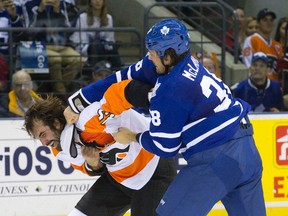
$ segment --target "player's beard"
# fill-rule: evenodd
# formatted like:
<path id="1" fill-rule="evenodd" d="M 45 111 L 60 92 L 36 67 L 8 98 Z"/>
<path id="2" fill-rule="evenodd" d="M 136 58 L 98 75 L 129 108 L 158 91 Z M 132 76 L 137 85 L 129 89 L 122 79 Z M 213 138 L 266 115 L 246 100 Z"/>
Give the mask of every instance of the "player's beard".
<path id="1" fill-rule="evenodd" d="M 62 151 L 60 139 L 61 134 L 62 130 L 55 130 L 54 133 L 54 139 L 50 140 L 49 143 L 51 145 L 59 151 Z"/>

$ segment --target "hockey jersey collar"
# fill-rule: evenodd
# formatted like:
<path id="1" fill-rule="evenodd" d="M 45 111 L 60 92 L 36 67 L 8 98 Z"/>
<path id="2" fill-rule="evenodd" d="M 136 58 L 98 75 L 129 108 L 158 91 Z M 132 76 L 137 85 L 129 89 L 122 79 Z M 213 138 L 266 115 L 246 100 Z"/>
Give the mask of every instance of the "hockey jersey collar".
<path id="1" fill-rule="evenodd" d="M 60 139 L 61 147 L 63 151 L 66 154 L 71 156 L 72 158 L 76 158 L 80 149 L 81 148 L 77 148 L 76 143 L 76 142 L 80 142 L 80 140 L 78 134 L 77 134 L 75 125 L 73 123 L 72 125 L 66 124 L 61 134 Z"/>

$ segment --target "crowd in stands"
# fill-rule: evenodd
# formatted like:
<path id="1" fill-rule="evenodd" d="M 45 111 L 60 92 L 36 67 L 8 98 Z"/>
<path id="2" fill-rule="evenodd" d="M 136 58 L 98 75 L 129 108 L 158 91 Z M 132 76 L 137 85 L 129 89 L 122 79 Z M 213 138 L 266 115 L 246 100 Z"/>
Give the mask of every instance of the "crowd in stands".
<path id="1" fill-rule="evenodd" d="M 262 52 L 255 52 L 252 57 L 251 64 L 249 71 L 249 78 L 238 83 L 237 83 L 231 87 L 232 92 L 235 97 L 243 99 L 251 105 L 251 110 L 254 112 L 278 112 L 283 110 L 283 96 L 280 84 L 276 81 L 269 78 L 267 78 L 269 61 L 267 55 Z"/>
<path id="2" fill-rule="evenodd" d="M 76 91 L 80 86 L 75 84 L 75 80 L 80 80 L 84 84 L 90 83 L 106 75 L 111 74 L 112 70 L 120 69 L 122 65 L 116 44 L 114 33 L 103 30 L 106 28 L 113 28 L 113 19 L 108 10 L 105 4 L 105 0 L 89 0 L 85 10 L 82 12 L 73 0 L 28 0 L 22 1 L 4 0 L 0 2 L 0 27 L 5 28 L 19 28 L 14 31 L 12 29 L 12 38 L 9 38 L 9 32 L 0 32 L 0 70 L 1 68 L 0 82 L 1 102 L 0 117 L 7 116 L 18 116 L 23 117 L 26 109 L 30 107 L 22 101 L 26 92 L 30 92 L 32 96 L 42 93 L 47 94 L 51 93 L 61 96 Z M 37 94 L 27 85 L 22 84 L 21 88 L 15 88 L 15 76 L 20 70 L 23 78 L 29 76 L 29 80 L 35 80 L 34 85 L 37 91 Z M 22 46 L 26 47 L 25 58 L 31 57 L 31 62 L 44 65 L 47 60 L 47 72 L 40 72 L 35 69 L 24 66 L 24 60 Z M 32 41 L 36 41 L 42 46 L 45 51 L 44 57 L 39 60 L 39 56 L 35 56 L 37 52 L 39 53 L 38 47 L 31 45 Z M 84 28 L 100 28 L 104 31 L 88 31 Z M 13 45 L 13 56 L 11 56 L 9 44 L 10 40 Z M 11 108 L 10 103 L 13 99 L 14 112 L 11 112 Z M 70 27 L 79 28 L 79 31 L 71 31 Z M 14 69 L 9 67 L 12 60 Z M 24 92 L 17 94 L 20 89 Z M 25 98 L 31 102 L 30 97 Z M 36 67 L 31 63 L 31 67 Z M 104 75 L 99 75 L 104 71 Z M 26 76 L 22 74 L 25 72 Z"/>
<path id="3" fill-rule="evenodd" d="M 242 53 L 240 61 L 247 67 L 248 79 L 235 84 L 231 88 L 235 96 L 247 101 L 250 103 L 254 112 L 272 112 L 287 111 L 288 107 L 287 96 L 287 92 L 283 91 L 287 88 L 285 82 L 285 71 L 281 70 L 279 62 L 283 59 L 287 38 L 285 38 L 285 30 L 287 31 L 286 25 L 281 23 L 287 23 L 287 18 L 283 18 L 279 19 L 275 35 L 275 37 L 273 37 L 272 33 L 275 27 L 276 14 L 267 8 L 259 10 L 256 17 L 245 17 L 244 29 L 240 28 L 238 33 L 241 34 L 242 29 L 245 33 L 244 43 L 240 46 L 242 49 L 241 53 Z M 282 39 L 280 39 L 280 32 L 282 28 Z"/>
<path id="4" fill-rule="evenodd" d="M 233 54 L 233 56 L 236 51 L 238 54 L 238 56 L 241 56 L 242 52 L 243 44 L 246 36 L 245 33 L 245 12 L 243 8 L 239 7 L 238 7 L 234 10 L 235 14 L 237 15 L 234 15 L 234 13 L 231 13 L 229 17 L 230 22 L 230 26 L 228 30 L 225 35 L 225 42 L 227 50 Z M 236 49 L 235 44 L 236 44 L 234 35 L 236 34 L 235 29 L 235 22 L 237 22 L 238 30 L 238 36 L 237 34 L 238 41 L 237 41 L 239 45 L 237 51 L 234 50 Z"/>
<path id="5" fill-rule="evenodd" d="M 75 32 L 69 37 L 77 51 L 87 58 L 87 63 L 90 65 L 94 65 L 98 62 L 104 60 L 110 61 L 113 66 L 117 68 L 121 68 L 121 62 L 120 57 L 118 53 L 115 39 L 114 32 L 108 31 L 97 32 L 93 31 L 83 31 L 83 29 L 92 28 L 113 28 L 113 18 L 108 12 L 107 8 L 104 3 L 105 1 L 88 0 L 86 11 L 80 14 L 76 21 L 76 28 L 78 28 L 82 31 Z M 104 57 L 108 55 L 108 59 Z"/>
<path id="6" fill-rule="evenodd" d="M 109 75 L 114 71 L 122 68 L 123 63 L 120 57 L 114 32 L 104 28 L 113 28 L 113 19 L 106 5 L 104 0 L 87 0 L 87 5 L 80 10 L 73 0 L 5 0 L 0 2 L 0 28 L 16 28 L 27 27 L 19 31 L 12 31 L 12 35 L 4 31 L 0 33 L 0 91 L 1 95 L 0 117 L 12 115 L 4 115 L 10 110 L 11 95 L 14 95 L 14 103 L 20 102 L 17 109 L 27 109 L 31 101 L 26 105 L 18 95 L 15 85 L 15 71 L 23 75 L 24 71 L 21 64 L 21 54 L 18 47 L 20 41 L 40 41 L 45 48 L 47 61 L 48 73 L 38 74 L 27 69 L 30 79 L 35 80 L 33 87 L 22 85 L 22 90 L 37 95 L 33 90 L 37 92 L 52 93 L 61 95 L 75 92 L 80 86 L 75 84 L 75 80 L 80 80 L 83 86 Z M 231 24 L 225 36 L 225 44 L 228 52 L 233 55 L 237 53 L 239 57 L 239 62 L 247 66 L 247 80 L 240 80 L 231 87 L 232 93 L 236 96 L 251 103 L 253 112 L 288 111 L 288 52 L 287 27 L 288 17 L 281 17 L 276 25 L 275 20 L 278 14 L 266 8 L 261 10 L 253 16 L 246 16 L 244 8 L 236 7 L 234 11 L 228 16 Z M 221 74 L 217 56 L 212 53 L 202 53 L 201 56 L 194 55 L 210 72 L 221 78 Z M 12 57 L 9 48 L 9 41 L 13 42 Z M 69 31 L 70 27 L 76 27 L 79 31 Z M 262 57 L 255 60 L 255 55 L 260 53 Z M 16 68 L 9 68 L 11 60 Z M 235 22 L 236 22 L 239 30 L 235 31 Z M 88 30 L 97 28 L 96 32 Z M 235 51 L 236 42 L 239 49 Z M 271 34 L 275 30 L 275 37 Z"/>

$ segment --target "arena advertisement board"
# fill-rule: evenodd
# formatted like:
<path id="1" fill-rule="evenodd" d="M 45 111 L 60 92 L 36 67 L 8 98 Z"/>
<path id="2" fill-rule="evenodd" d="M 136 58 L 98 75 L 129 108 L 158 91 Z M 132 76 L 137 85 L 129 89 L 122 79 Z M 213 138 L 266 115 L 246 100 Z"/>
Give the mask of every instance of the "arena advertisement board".
<path id="1" fill-rule="evenodd" d="M 279 114 L 267 115 L 250 115 L 251 121 L 254 127 L 254 135 L 256 143 L 262 158 L 263 164 L 263 184 L 265 200 L 267 211 L 268 216 L 280 216 L 288 215 L 288 145 L 288 115 Z"/>
<path id="2" fill-rule="evenodd" d="M 21 64 L 21 68 L 28 72 L 28 73 L 37 74 L 48 74 L 49 72 L 48 63 L 48 59 L 46 50 L 46 46 L 45 42 L 41 41 L 21 41 L 20 40 L 18 49 L 19 49 L 20 60 Z"/>
<path id="3" fill-rule="evenodd" d="M 77 202 L 96 180 L 98 177 L 90 177 L 72 169 L 69 165 L 57 160 L 47 147 L 43 146 L 38 142 L 30 138 L 22 128 L 23 120 L 0 120 L 1 133 L 0 140 L 0 215 L 11 216 L 58 216 L 67 215 Z M 254 135 L 256 143 L 262 157 L 263 165 L 263 184 L 266 207 L 268 216 L 282 216 L 287 215 L 288 209 L 288 115 L 278 114 L 249 115 L 254 128 Z M 217 203 L 207 216 L 227 216 L 222 203 Z M 187 163 L 179 154 L 176 159 L 179 169 Z"/>
<path id="4" fill-rule="evenodd" d="M 81 197 L 92 185 L 96 181 L 97 177 L 90 177 L 85 175 L 80 172 L 73 169 L 70 165 L 57 160 L 51 153 L 49 148 L 43 146 L 38 142 L 30 138 L 26 132 L 22 128 L 23 124 L 23 120 L 0 120 L 1 129 L 0 144 L 0 215 L 7 216 L 30 216 L 67 215 Z"/>

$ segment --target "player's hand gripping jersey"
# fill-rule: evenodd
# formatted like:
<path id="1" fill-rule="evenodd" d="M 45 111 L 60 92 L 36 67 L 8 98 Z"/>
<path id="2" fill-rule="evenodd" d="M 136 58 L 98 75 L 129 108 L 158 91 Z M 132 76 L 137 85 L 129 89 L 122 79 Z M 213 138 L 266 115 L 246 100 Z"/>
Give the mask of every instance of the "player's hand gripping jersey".
<path id="1" fill-rule="evenodd" d="M 85 145 L 97 147 L 100 151 L 101 162 L 106 165 L 108 172 L 116 181 L 125 186 L 132 189 L 140 189 L 150 180 L 158 164 L 159 157 L 146 151 L 137 143 L 131 143 L 128 145 L 123 145 L 114 141 L 113 137 L 109 134 L 117 131 L 119 127 L 126 127 L 137 132 L 142 132 L 148 129 L 149 125 L 149 120 L 142 115 L 131 109 L 132 105 L 125 99 L 124 89 L 131 82 L 129 80 L 112 85 L 105 94 L 101 102 L 95 102 L 82 111 L 76 125 L 66 125 L 61 135 L 61 143 L 62 151 L 57 154 L 57 158 L 72 163 L 75 168 L 87 173 L 87 166 L 84 159 L 81 155 L 81 145 Z"/>
<path id="2" fill-rule="evenodd" d="M 239 99 L 233 98 L 228 87 L 224 84 L 216 77 L 205 69 L 192 55 L 188 55 L 185 59 L 176 65 L 167 75 L 163 76 L 157 75 L 155 67 L 151 61 L 146 57 L 141 61 L 107 78 L 82 89 L 69 98 L 69 103 L 72 109 L 76 112 L 81 112 L 81 106 L 84 107 L 93 101 L 99 98 L 109 85 L 114 82 L 118 82 L 124 79 L 138 79 L 151 84 L 155 84 L 150 103 L 150 113 L 151 117 L 150 130 L 145 132 L 138 137 L 141 145 L 149 151 L 164 157 L 170 157 L 176 154 L 180 150 L 186 160 L 190 155 L 222 144 L 233 137 L 238 128 L 238 126 L 248 112 L 250 107 L 247 103 Z M 161 98 L 154 98 L 158 93 L 161 94 Z M 179 95 L 175 98 L 169 94 L 174 91 L 173 95 Z M 180 107 L 175 104 L 183 104 Z M 210 116 L 208 118 L 202 116 Z M 180 101 L 186 101 L 185 103 Z M 169 118 L 164 117 L 169 116 Z"/>

